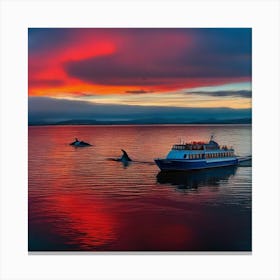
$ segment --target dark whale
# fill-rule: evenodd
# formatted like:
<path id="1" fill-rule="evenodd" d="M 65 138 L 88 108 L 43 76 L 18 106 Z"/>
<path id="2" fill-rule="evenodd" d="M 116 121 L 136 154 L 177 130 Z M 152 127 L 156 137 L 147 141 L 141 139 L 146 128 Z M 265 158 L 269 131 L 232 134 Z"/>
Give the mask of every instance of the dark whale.
<path id="1" fill-rule="evenodd" d="M 80 141 L 76 138 L 75 137 L 75 141 L 69 144 L 69 145 L 77 147 L 81 147 L 92 146 L 92 145 L 86 142 L 82 141 Z"/>
<path id="2" fill-rule="evenodd" d="M 125 150 L 121 149 L 121 150 L 123 153 L 122 158 L 121 156 L 120 161 L 132 161 L 131 158 L 130 158 Z"/>

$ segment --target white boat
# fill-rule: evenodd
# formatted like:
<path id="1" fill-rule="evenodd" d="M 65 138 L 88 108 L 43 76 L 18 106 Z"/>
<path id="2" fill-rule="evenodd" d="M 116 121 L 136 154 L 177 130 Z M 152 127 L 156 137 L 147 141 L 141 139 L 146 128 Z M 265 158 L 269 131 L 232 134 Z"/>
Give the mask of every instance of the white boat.
<path id="1" fill-rule="evenodd" d="M 228 148 L 227 146 L 221 146 L 213 140 L 213 136 L 211 136 L 211 140 L 207 143 L 203 142 L 193 142 L 173 145 L 166 158 L 162 159 L 154 159 L 159 168 L 163 171 L 170 170 L 170 171 L 183 170 L 190 170 L 220 167 L 237 165 L 239 162 L 238 158 L 235 154 L 233 147 Z"/>

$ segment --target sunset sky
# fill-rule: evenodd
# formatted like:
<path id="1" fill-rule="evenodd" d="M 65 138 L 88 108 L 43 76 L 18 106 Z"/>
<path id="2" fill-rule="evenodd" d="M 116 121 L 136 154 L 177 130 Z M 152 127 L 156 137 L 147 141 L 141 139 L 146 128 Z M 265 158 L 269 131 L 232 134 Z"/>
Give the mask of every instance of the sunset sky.
<path id="1" fill-rule="evenodd" d="M 215 28 L 211 29 L 191 28 L 62 28 L 30 28 L 28 33 L 28 77 L 29 111 L 30 115 L 35 110 L 44 110 L 50 118 L 53 112 L 52 107 L 65 105 L 69 110 L 82 111 L 83 106 L 92 105 L 92 111 L 99 105 L 110 111 L 111 105 L 115 108 L 136 108 L 140 110 L 145 107 L 192 108 L 207 108 L 211 111 L 222 108 L 229 108 L 249 112 L 251 108 L 251 54 L 252 50 L 251 41 L 251 28 Z M 51 102 L 52 106 L 44 107 Z"/>

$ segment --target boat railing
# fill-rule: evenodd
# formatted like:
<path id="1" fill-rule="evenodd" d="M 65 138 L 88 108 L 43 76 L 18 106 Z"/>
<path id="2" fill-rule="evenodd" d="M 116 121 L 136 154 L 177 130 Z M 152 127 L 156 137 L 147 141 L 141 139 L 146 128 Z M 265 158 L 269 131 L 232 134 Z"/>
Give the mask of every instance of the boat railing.
<path id="1" fill-rule="evenodd" d="M 233 147 L 231 147 L 207 144 L 176 144 L 172 146 L 172 150 L 207 150 L 205 151 L 217 150 L 234 151 Z"/>

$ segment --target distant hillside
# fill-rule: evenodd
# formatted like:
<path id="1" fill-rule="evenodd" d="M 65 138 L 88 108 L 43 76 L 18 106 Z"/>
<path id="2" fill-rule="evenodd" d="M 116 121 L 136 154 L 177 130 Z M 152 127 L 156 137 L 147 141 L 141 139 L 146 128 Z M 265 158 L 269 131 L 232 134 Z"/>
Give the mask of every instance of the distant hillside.
<path id="1" fill-rule="evenodd" d="M 232 124 L 236 124 L 251 123 L 251 119 L 252 113 L 251 108 L 241 109 L 228 108 L 224 107 L 207 108 L 179 107 L 153 106 L 125 105 L 92 103 L 81 101 L 66 100 L 42 97 L 29 97 L 28 108 L 28 115 L 29 125 L 84 125 L 143 124 Z"/>
<path id="2" fill-rule="evenodd" d="M 140 125 L 151 124 L 251 124 L 252 121 L 251 118 L 231 119 L 227 120 L 209 119 L 202 120 L 196 121 L 183 121 L 181 120 L 177 121 L 174 119 L 163 119 L 165 118 L 151 119 L 147 118 L 147 119 L 132 120 L 122 121 L 114 121 L 110 120 L 106 121 L 88 120 L 81 120 L 75 119 L 60 121 L 47 121 L 29 122 L 29 126 L 44 125 L 127 125 L 136 124 Z"/>

